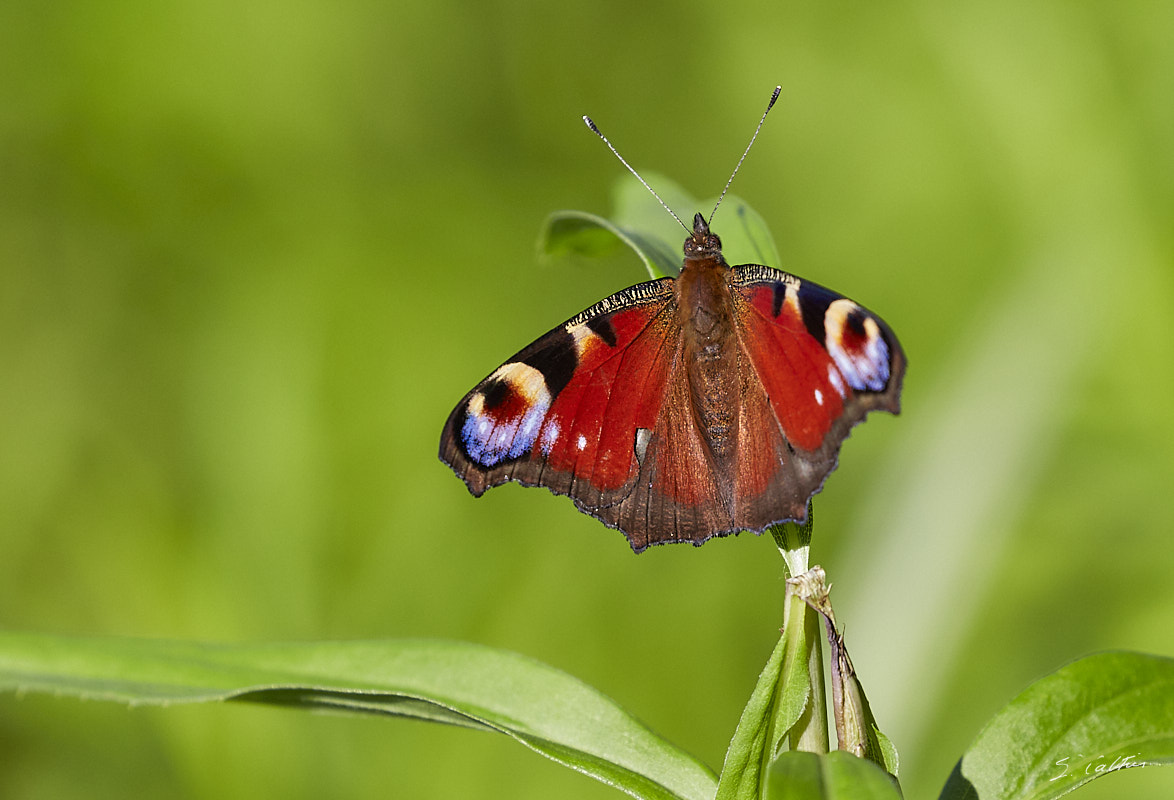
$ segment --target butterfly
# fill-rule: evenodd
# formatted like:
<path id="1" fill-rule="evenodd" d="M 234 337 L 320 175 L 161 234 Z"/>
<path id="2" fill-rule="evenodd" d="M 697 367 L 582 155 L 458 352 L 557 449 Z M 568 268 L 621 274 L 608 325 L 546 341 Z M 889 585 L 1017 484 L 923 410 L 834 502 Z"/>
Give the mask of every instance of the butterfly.
<path id="1" fill-rule="evenodd" d="M 755 263 L 729 267 L 707 219 L 696 213 L 679 276 L 640 283 L 604 299 L 536 340 L 497 368 L 458 403 L 443 428 L 439 454 L 475 496 L 509 480 L 571 497 L 578 509 L 623 532 L 635 553 L 666 542 L 702 542 L 744 530 L 760 532 L 775 523 L 806 520 L 808 503 L 837 465 L 839 448 L 853 426 L 874 409 L 897 413 L 906 360 L 896 336 L 881 318 L 838 293 L 785 272 Z"/>

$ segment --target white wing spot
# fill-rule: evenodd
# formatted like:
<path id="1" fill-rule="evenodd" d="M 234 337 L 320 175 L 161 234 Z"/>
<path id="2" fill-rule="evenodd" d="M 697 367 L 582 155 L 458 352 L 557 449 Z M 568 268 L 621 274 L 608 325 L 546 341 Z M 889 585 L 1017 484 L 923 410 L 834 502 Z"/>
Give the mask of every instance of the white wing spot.
<path id="1" fill-rule="evenodd" d="M 643 464 L 649 442 L 651 438 L 651 430 L 643 428 L 637 428 L 635 433 L 634 450 L 638 463 Z"/>
<path id="2" fill-rule="evenodd" d="M 577 440 L 577 448 L 580 452 L 585 448 L 587 441 L 584 435 L 580 434 Z"/>
<path id="3" fill-rule="evenodd" d="M 560 431 L 560 427 L 556 419 L 552 419 L 546 425 L 541 437 L 540 446 L 544 455 L 549 455 L 551 449 L 558 439 Z"/>
<path id="4" fill-rule="evenodd" d="M 828 364 L 828 378 L 833 387 L 842 398 L 846 396 L 846 388 L 840 373 L 835 364 Z"/>

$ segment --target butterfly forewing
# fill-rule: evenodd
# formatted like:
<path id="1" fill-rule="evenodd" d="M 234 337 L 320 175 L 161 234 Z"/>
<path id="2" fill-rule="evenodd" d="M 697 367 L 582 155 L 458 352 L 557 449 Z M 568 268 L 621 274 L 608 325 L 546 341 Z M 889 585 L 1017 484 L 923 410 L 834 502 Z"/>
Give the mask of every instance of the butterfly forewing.
<path id="1" fill-rule="evenodd" d="M 676 358 L 672 326 L 673 310 L 671 280 L 660 280 L 637 285 L 610 297 L 542 337 L 501 366 L 469 393 L 451 414 L 442 435 L 440 456 L 467 484 L 473 495 L 510 480 L 570 495 L 582 509 L 592 514 L 594 508 L 616 503 L 630 493 L 636 458 L 637 430 L 651 430 L 660 412 L 669 373 Z"/>
<path id="2" fill-rule="evenodd" d="M 774 269 L 756 265 L 734 267 L 735 302 L 739 307 L 739 338 L 765 388 L 777 418 L 790 444 L 809 452 L 819 450 L 839 421 L 851 427 L 869 410 L 880 408 L 897 414 L 904 357 L 897 340 L 883 321 L 852 301 L 821 286 Z"/>

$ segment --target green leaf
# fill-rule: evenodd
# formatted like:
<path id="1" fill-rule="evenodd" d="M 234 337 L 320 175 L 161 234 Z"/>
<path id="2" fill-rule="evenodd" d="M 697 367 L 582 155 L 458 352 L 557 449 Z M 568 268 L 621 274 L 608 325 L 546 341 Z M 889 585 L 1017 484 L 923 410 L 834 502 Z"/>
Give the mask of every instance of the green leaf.
<path id="1" fill-rule="evenodd" d="M 788 637 L 785 632 L 780 638 L 760 675 L 750 699 L 744 708 L 734 735 L 727 750 L 715 800 L 755 800 L 759 798 L 773 744 L 771 720 L 776 708 L 780 675 L 786 655 L 791 650 Z M 805 679 L 807 671 L 799 670 Z"/>
<path id="2" fill-rule="evenodd" d="M 881 759 L 877 763 L 894 777 L 898 777 L 899 763 L 899 754 L 894 744 L 889 737 L 885 734 L 874 724 L 871 732 L 875 737 Z"/>
<path id="3" fill-rule="evenodd" d="M 722 239 L 723 252 L 728 263 L 734 265 L 752 263 L 783 269 L 779 252 L 763 218 L 740 197 L 728 193 L 713 221 L 712 228 Z M 702 202 L 702 208 L 711 207 L 716 198 Z"/>
<path id="4" fill-rule="evenodd" d="M 770 770 L 768 793 L 769 800 L 901 800 L 902 795 L 893 778 L 874 763 L 843 751 L 836 751 L 828 754 L 819 754 L 804 752 L 789 752 L 782 755 Z"/>
<path id="5" fill-rule="evenodd" d="M 788 735 L 805 718 L 818 741 L 822 732 L 822 747 L 826 750 L 826 720 L 821 702 L 812 708 L 812 688 L 809 675 L 810 657 L 820 666 L 819 651 L 810 637 L 818 628 L 803 599 L 788 591 L 784 631 L 760 675 L 750 699 L 744 708 L 738 726 L 727 750 L 716 796 L 717 800 L 757 800 L 761 795 L 769 765 Z M 802 732 L 794 732 L 797 740 Z"/>
<path id="6" fill-rule="evenodd" d="M 677 274 L 683 259 L 682 246 L 691 229 L 693 214 L 699 211 L 707 216 L 717 199 L 697 201 L 671 180 L 655 173 L 646 173 L 648 182 L 688 228 L 684 229 L 664 209 L 652 194 L 631 175 L 622 175 L 613 188 L 613 212 L 610 217 L 572 210 L 554 212 L 546 218 L 539 240 L 539 253 L 548 257 L 574 255 L 591 258 L 609 254 L 619 242 L 629 246 L 644 263 L 649 275 L 654 278 Z M 724 253 L 729 264 L 756 263 L 777 267 L 780 263 L 777 249 L 763 219 L 741 199 L 728 194 L 714 219 L 714 230 L 722 239 Z"/>
<path id="7" fill-rule="evenodd" d="M 663 274 L 677 275 L 683 261 L 683 241 L 691 233 L 693 214 L 704 209 L 707 214 L 709 209 L 672 180 L 658 173 L 646 173 L 649 184 L 680 219 L 680 223 L 666 212 L 654 196 L 631 175 L 620 175 L 614 183 L 612 192 L 613 210 L 612 217 L 617 224 L 639 233 L 646 240 L 653 243 L 668 261 L 668 268 Z"/>
<path id="8" fill-rule="evenodd" d="M 42 692 L 140 705 L 241 700 L 287 706 L 390 715 L 501 732 L 541 754 L 639 798 L 709 800 L 715 793 L 716 778 L 708 768 L 660 738 L 606 697 L 568 675 L 522 656 L 469 643 L 421 640 L 232 645 L 133 639 L 68 637 L 0 632 L 0 689 Z"/>
<path id="9" fill-rule="evenodd" d="M 657 278 L 676 273 L 683 259 L 664 243 L 644 232 L 624 227 L 608 219 L 584 212 L 567 210 L 554 212 L 547 217 L 539 241 L 540 254 L 548 257 L 572 254 L 587 257 L 599 257 L 613 251 L 616 240 L 631 248 L 644 263 L 650 277 Z"/>
<path id="10" fill-rule="evenodd" d="M 1174 759 L 1174 659 L 1136 653 L 1111 652 L 1080 659 L 1037 681 L 994 716 L 956 766 L 941 793 L 940 800 L 970 798 L 985 800 L 1041 800 L 1060 796 L 1094 779 L 1121 769 L 1172 763 Z"/>

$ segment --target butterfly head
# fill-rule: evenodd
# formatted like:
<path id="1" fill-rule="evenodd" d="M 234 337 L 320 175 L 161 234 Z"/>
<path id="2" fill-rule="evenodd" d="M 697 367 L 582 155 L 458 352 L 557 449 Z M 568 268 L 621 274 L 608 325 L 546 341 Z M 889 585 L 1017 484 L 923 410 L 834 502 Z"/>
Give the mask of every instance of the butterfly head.
<path id="1" fill-rule="evenodd" d="M 721 253 L 721 239 L 715 234 L 711 233 L 708 223 L 701 213 L 697 213 L 694 218 L 692 234 L 685 240 L 683 249 L 686 261 L 693 261 L 711 259 L 724 263 L 723 257 Z"/>

